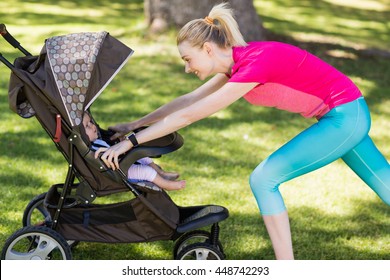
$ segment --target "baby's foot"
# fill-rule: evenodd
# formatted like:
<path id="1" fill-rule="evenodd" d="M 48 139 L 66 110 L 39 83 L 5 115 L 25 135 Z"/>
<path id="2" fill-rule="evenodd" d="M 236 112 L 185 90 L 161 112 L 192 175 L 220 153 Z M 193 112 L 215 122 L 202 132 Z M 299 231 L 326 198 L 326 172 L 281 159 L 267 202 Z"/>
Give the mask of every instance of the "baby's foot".
<path id="1" fill-rule="evenodd" d="M 162 188 L 168 191 L 176 190 L 180 190 L 185 188 L 186 182 L 185 180 L 178 181 L 164 180 L 164 182 L 159 185 Z"/>
<path id="2" fill-rule="evenodd" d="M 166 172 L 162 170 L 161 171 L 160 175 L 164 178 L 168 180 L 172 180 L 173 181 L 179 178 L 180 174 L 175 172 Z"/>
<path id="3" fill-rule="evenodd" d="M 179 173 L 175 172 L 169 172 L 162 169 L 161 166 L 158 165 L 154 163 L 153 163 L 149 165 L 151 166 L 156 170 L 159 175 L 165 179 L 170 180 L 175 180 L 180 176 Z"/>

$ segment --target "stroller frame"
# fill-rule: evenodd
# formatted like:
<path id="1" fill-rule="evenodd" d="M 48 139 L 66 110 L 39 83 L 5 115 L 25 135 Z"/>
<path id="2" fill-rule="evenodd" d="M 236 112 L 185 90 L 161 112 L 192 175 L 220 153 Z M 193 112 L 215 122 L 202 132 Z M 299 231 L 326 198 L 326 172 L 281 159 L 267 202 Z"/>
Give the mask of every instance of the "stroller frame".
<path id="1" fill-rule="evenodd" d="M 148 242 L 158 240 L 175 240 L 173 255 L 174 259 L 224 259 L 225 255 L 219 237 L 219 223 L 229 217 L 228 209 L 217 205 L 208 205 L 181 207 L 176 205 L 165 192 L 152 183 L 134 184 L 128 181 L 125 172 L 135 161 L 145 156 L 156 157 L 175 151 L 183 145 L 183 139 L 177 132 L 143 144 L 131 150 L 120 159 L 120 168 L 114 171 L 107 167 L 101 159 L 96 159 L 81 125 L 73 126 L 66 121 L 60 109 L 54 107 L 51 98 L 40 93 L 41 102 L 47 104 L 51 114 L 55 114 L 55 121 L 47 125 L 39 114 L 35 116 L 68 162 L 68 169 L 64 184 L 53 185 L 48 192 L 36 196 L 26 207 L 23 217 L 23 227 L 8 238 L 1 253 L 1 259 L 72 259 L 72 249 L 79 241 L 113 243 L 125 243 Z M 0 61 L 8 67 L 16 78 L 37 91 L 42 91 L 39 87 L 31 83 L 18 69 L 29 63 L 28 68 L 34 67 L 33 74 L 43 65 L 46 53 L 34 57 L 8 32 L 4 24 L 0 24 L 0 33 L 8 43 L 22 52 L 26 56 L 17 59 L 13 65 L 0 52 Z M 94 198 L 124 191 L 131 191 L 135 197 L 129 201 L 105 205 L 93 204 Z M 91 178 L 80 173 L 77 166 L 81 161 L 96 176 L 101 184 L 91 183 Z M 200 229 L 211 225 L 210 232 Z M 110 135 L 108 131 L 102 130 L 105 135 Z M 34 221 L 35 215 L 38 215 L 38 221 Z M 76 177 L 80 182 L 75 183 Z M 129 49 L 130 56 L 133 51 Z M 108 218 L 110 223 L 105 223 Z M 110 44 L 122 44 L 116 42 Z"/>

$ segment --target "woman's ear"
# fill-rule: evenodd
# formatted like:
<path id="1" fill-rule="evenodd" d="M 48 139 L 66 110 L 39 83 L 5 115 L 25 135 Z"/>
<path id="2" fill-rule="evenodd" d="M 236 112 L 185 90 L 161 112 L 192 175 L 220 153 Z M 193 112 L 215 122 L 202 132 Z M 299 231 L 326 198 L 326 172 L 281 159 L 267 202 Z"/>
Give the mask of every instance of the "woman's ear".
<path id="1" fill-rule="evenodd" d="M 210 42 L 205 42 L 203 45 L 203 49 L 208 53 L 206 54 L 210 54 L 209 55 L 213 53 L 213 47 L 211 43 Z"/>

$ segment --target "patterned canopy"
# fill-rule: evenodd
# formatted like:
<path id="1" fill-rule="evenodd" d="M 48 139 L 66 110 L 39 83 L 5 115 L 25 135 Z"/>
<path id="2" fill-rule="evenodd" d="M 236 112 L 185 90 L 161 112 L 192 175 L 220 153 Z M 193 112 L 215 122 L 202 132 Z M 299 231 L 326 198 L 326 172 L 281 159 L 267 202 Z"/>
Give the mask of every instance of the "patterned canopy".
<path id="1" fill-rule="evenodd" d="M 70 122 L 72 126 L 79 125 L 82 121 L 83 111 L 87 109 L 98 96 L 127 61 L 133 52 L 133 51 L 112 37 L 109 37 L 107 32 L 100 32 L 96 33 L 80 33 L 54 37 L 47 39 L 45 44 L 47 56 L 55 83 Z"/>
<path id="2" fill-rule="evenodd" d="M 15 62 L 15 67 L 11 74 L 9 90 L 9 104 L 11 109 L 22 117 L 27 118 L 35 116 L 38 110 L 42 110 L 41 105 L 34 101 L 38 96 L 43 100 L 46 108 L 55 108 L 55 112 L 59 112 L 64 120 L 71 126 L 78 126 L 82 121 L 83 114 L 125 64 L 134 51 L 105 32 L 90 33 L 79 33 L 53 37 L 46 40 L 45 44 L 39 56 L 29 56 L 17 58 Z"/>

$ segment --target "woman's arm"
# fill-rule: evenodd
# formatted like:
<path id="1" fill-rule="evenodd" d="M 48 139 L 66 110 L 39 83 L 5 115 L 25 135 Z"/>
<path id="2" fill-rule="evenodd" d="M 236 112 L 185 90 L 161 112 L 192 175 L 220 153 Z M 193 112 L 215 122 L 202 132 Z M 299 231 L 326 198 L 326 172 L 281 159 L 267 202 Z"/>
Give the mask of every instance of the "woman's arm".
<path id="1" fill-rule="evenodd" d="M 158 121 L 162 119 L 176 111 L 185 108 L 219 89 L 226 83 L 228 79 L 225 75 L 221 74 L 217 74 L 207 82 L 195 90 L 187 94 L 183 95 L 164 105 L 160 107 L 154 111 L 139 119 L 135 121 L 114 126 L 108 128 L 116 132 L 118 132 L 110 138 L 114 139 L 118 138 L 140 127 L 149 125 Z"/>
<path id="2" fill-rule="evenodd" d="M 186 107 L 172 113 L 145 129 L 136 134 L 136 138 L 139 144 L 164 136 L 177 130 L 209 116 L 225 108 L 237 100 L 248 92 L 258 84 L 256 83 L 227 83 L 216 91 L 198 100 L 194 103 Z M 100 152 L 104 152 L 101 158 L 105 163 L 105 164 L 113 169 L 119 168 L 118 160 L 118 156 L 131 149 L 133 146 L 130 141 L 124 141 L 115 145 L 108 149 L 99 149 L 94 156 L 97 157 Z"/>
<path id="3" fill-rule="evenodd" d="M 217 74 L 207 82 L 193 91 L 187 94 L 181 96 L 177 98 L 171 102 L 162 106 L 153 112 L 147 115 L 140 120 L 141 126 L 153 123 L 160 120 L 168 115 L 172 114 L 174 112 L 187 107 L 208 95 L 216 91 L 220 88 L 226 83 L 228 79 L 225 75 L 221 74 Z"/>
<path id="4" fill-rule="evenodd" d="M 163 119 L 148 128 L 137 133 L 136 137 L 139 143 L 143 143 L 163 136 L 178 130 L 199 120 L 207 117 L 225 108 L 240 98 L 257 85 L 257 83 L 228 83 L 215 92 L 201 99 L 187 107 L 173 113 L 167 116 Z"/>

